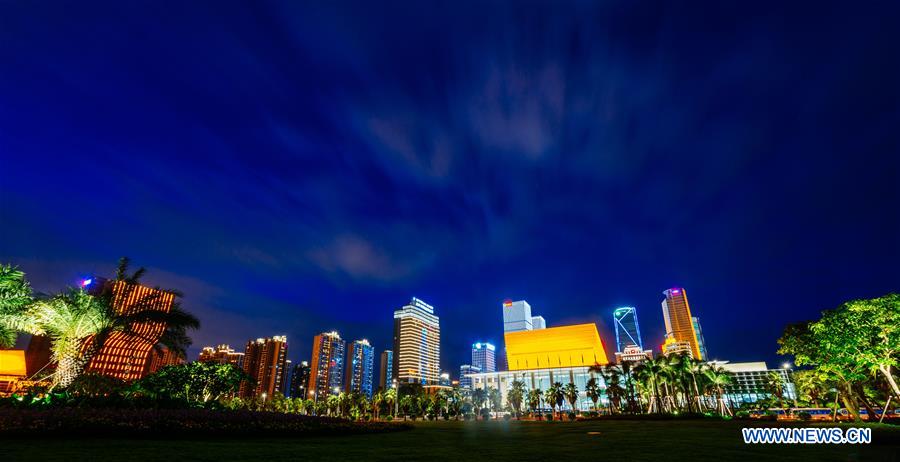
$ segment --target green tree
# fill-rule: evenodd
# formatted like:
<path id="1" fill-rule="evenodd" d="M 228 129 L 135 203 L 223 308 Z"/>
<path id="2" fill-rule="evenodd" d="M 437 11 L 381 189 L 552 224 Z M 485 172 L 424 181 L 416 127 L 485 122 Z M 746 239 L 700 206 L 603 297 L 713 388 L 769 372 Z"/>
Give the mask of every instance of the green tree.
<path id="1" fill-rule="evenodd" d="M 23 272 L 10 265 L 0 265 L 0 348 L 10 348 L 15 344 L 17 336 L 18 326 L 25 322 L 21 318 L 24 314 L 25 309 L 32 301 L 32 290 Z"/>
<path id="2" fill-rule="evenodd" d="M 557 408 L 561 408 L 565 398 L 565 395 L 563 389 L 563 385 L 559 382 L 554 382 L 545 392 L 545 401 L 551 405 L 551 412 L 556 413 Z"/>
<path id="3" fill-rule="evenodd" d="M 586 384 L 585 391 L 587 396 L 592 402 L 592 409 L 597 411 L 597 403 L 600 397 L 600 388 L 597 381 L 596 377 L 591 377 Z"/>
<path id="4" fill-rule="evenodd" d="M 525 395 L 527 392 L 524 381 L 514 380 L 508 393 L 507 399 L 518 420 L 520 417 L 520 412 Z"/>
<path id="5" fill-rule="evenodd" d="M 577 403 L 579 391 L 576 385 L 570 382 L 566 384 L 563 388 L 563 392 L 565 399 L 569 402 L 571 409 L 573 412 L 577 410 Z"/>
<path id="6" fill-rule="evenodd" d="M 491 409 L 494 413 L 494 417 L 497 418 L 497 414 L 502 408 L 502 396 L 498 388 L 488 387 L 488 402 Z"/>
<path id="7" fill-rule="evenodd" d="M 732 374 L 720 366 L 715 366 L 705 369 L 704 373 L 712 386 L 713 386 L 717 397 L 717 412 L 721 415 L 731 415 L 731 411 L 726 404 L 724 398 L 725 387 L 731 384 L 733 380 Z"/>
<path id="8" fill-rule="evenodd" d="M 527 397 L 527 401 L 529 409 L 533 413 L 537 411 L 540 407 L 542 398 L 542 391 L 539 389 L 533 389 L 528 392 Z"/>
<path id="9" fill-rule="evenodd" d="M 241 381 L 251 379 L 242 370 L 231 364 L 221 364 L 210 362 L 195 361 L 190 363 L 167 366 L 141 379 L 134 384 L 135 390 L 139 393 L 158 399 L 172 398 L 179 399 L 189 402 L 206 403 L 216 401 L 233 395 L 238 391 Z"/>

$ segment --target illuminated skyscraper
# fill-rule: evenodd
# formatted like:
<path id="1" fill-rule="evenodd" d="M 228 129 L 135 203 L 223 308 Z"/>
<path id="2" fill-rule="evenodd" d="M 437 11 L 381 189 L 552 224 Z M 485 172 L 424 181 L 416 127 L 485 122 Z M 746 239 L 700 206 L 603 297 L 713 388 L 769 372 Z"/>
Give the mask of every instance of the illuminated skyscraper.
<path id="1" fill-rule="evenodd" d="M 384 350 L 381 355 L 380 360 L 380 370 L 379 387 L 384 390 L 388 389 L 392 386 L 393 376 L 393 350 Z"/>
<path id="2" fill-rule="evenodd" d="M 479 342 L 472 345 L 472 366 L 479 368 L 480 372 L 496 372 L 495 346 L 489 343 L 483 342 Z"/>
<path id="3" fill-rule="evenodd" d="M 283 392 L 284 382 L 284 376 L 286 372 L 287 350 L 288 346 L 286 336 L 274 336 L 270 338 L 261 338 L 249 341 L 246 347 L 243 364 L 243 371 L 250 376 L 252 381 L 243 381 L 240 388 L 241 397 L 259 397 L 265 394 L 268 398 L 277 392 Z"/>
<path id="4" fill-rule="evenodd" d="M 698 344 L 700 353 L 703 360 L 709 360 L 709 357 L 705 341 L 699 321 L 699 317 L 692 317 L 692 324 L 696 334 L 698 340 Z"/>
<path id="5" fill-rule="evenodd" d="M 374 355 L 374 349 L 367 340 L 363 339 L 354 341 L 350 346 L 347 357 L 347 364 L 345 378 L 345 391 L 359 393 L 371 398 L 373 393 Z"/>
<path id="6" fill-rule="evenodd" d="M 302 361 L 293 368 L 290 392 L 290 396 L 293 398 L 311 399 L 307 390 L 309 382 L 310 372 L 311 368 L 308 361 Z"/>
<path id="7" fill-rule="evenodd" d="M 624 348 L 630 345 L 636 345 L 641 351 L 643 349 L 638 320 L 635 307 L 619 307 L 614 312 L 614 320 L 616 336 L 616 342 L 617 352 L 624 352 Z"/>
<path id="8" fill-rule="evenodd" d="M 346 342 L 342 340 L 337 332 L 333 331 L 320 334 L 314 337 L 313 349 L 308 391 L 313 391 L 316 399 L 323 399 L 330 394 L 336 394 L 343 388 L 344 356 Z"/>
<path id="9" fill-rule="evenodd" d="M 671 338 L 676 342 L 687 342 L 690 346 L 693 358 L 701 360 L 707 359 L 701 355 L 698 339 L 692 322 L 692 318 L 689 304 L 686 292 L 683 288 L 672 288 L 663 292 L 667 299 L 661 302 L 664 318 L 667 338 Z"/>
<path id="10" fill-rule="evenodd" d="M 420 383 L 426 385 L 439 384 L 440 363 L 440 333 L 439 318 L 435 316 L 433 307 L 419 299 L 413 297 L 409 304 L 394 312 L 394 346 L 393 351 L 396 356 L 394 363 L 393 375 L 402 383 Z"/>
<path id="11" fill-rule="evenodd" d="M 127 381 L 138 380 L 148 373 L 151 349 L 159 340 L 166 328 L 165 324 L 146 322 L 133 325 L 131 334 L 117 331 L 109 335 L 98 353 L 93 356 L 87 368 L 87 372 L 94 372 Z M 175 297 L 173 293 L 116 280 L 106 280 L 99 277 L 83 281 L 82 285 L 88 292 L 97 295 L 110 291 L 113 306 L 117 313 L 131 313 L 149 310 L 167 312 L 171 310 Z"/>

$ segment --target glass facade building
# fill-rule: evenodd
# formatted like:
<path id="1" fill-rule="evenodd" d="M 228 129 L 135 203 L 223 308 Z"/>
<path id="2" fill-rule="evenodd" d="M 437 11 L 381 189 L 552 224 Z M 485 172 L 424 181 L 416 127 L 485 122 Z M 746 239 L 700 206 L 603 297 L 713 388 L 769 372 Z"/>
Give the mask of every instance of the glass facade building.
<path id="1" fill-rule="evenodd" d="M 708 359 L 700 354 L 699 343 L 693 325 L 691 312 L 686 292 L 684 288 L 672 288 L 663 292 L 666 298 L 661 302 L 666 331 L 666 337 L 672 339 L 676 342 L 689 342 L 692 354 L 695 359 L 705 360 Z"/>
<path id="2" fill-rule="evenodd" d="M 634 345 L 643 351 L 643 346 L 635 307 L 619 307 L 614 312 L 614 320 L 616 339 L 616 352 L 623 352 L 627 346 Z"/>
<path id="3" fill-rule="evenodd" d="M 701 357 L 705 360 L 709 359 L 707 348 L 698 317 L 693 317 L 691 318 L 694 331 L 695 331 L 698 343 L 698 347 Z"/>
<path id="4" fill-rule="evenodd" d="M 384 390 L 385 390 L 391 387 L 393 380 L 393 350 L 385 350 L 381 353 L 380 360 L 380 370 L 379 387 Z"/>
<path id="5" fill-rule="evenodd" d="M 347 364 L 345 378 L 345 390 L 349 393 L 359 393 L 371 398 L 373 393 L 374 357 L 374 349 L 367 340 L 363 339 L 354 341 L 350 346 L 347 357 Z"/>
<path id="6" fill-rule="evenodd" d="M 320 334 L 314 337 L 312 360 L 310 370 L 309 384 L 306 390 L 312 391 L 316 399 L 321 399 L 330 394 L 337 394 L 343 388 L 344 356 L 346 345 L 337 332 L 333 331 Z"/>
<path id="7" fill-rule="evenodd" d="M 496 372 L 496 365 L 495 346 L 486 342 L 479 342 L 472 345 L 472 361 L 471 365 L 479 368 L 481 372 Z"/>
<path id="8" fill-rule="evenodd" d="M 459 384 L 461 389 L 468 390 L 472 390 L 472 379 L 471 374 L 476 374 L 481 372 L 480 368 L 472 365 L 462 365 L 460 367 Z"/>
<path id="9" fill-rule="evenodd" d="M 783 386 L 783 395 L 785 399 L 792 400 L 797 398 L 796 388 L 787 369 L 769 369 L 765 362 L 730 363 L 726 361 L 709 362 L 722 367 L 731 373 L 733 378 L 732 384 L 726 386 L 725 397 L 731 406 L 737 407 L 744 403 L 750 403 L 770 397 L 771 393 L 767 387 L 768 378 L 772 374 L 778 375 L 781 379 Z"/>
<path id="10" fill-rule="evenodd" d="M 575 410 L 584 411 L 593 409 L 593 403 L 584 391 L 589 379 L 594 378 L 602 391 L 606 389 L 601 375 L 589 371 L 589 366 L 554 368 L 517 371 L 505 371 L 489 373 L 476 373 L 470 375 L 472 382 L 472 389 L 487 389 L 494 388 L 500 391 L 503 403 L 507 402 L 508 393 L 514 381 L 523 381 L 527 390 L 539 389 L 543 394 L 554 382 L 559 382 L 564 386 L 569 383 L 574 383 L 579 392 Z M 560 409 L 564 411 L 573 409 L 569 402 L 565 401 Z M 606 403 L 605 393 L 601 393 L 601 397 L 597 404 L 603 407 Z M 542 400 L 541 410 L 549 411 L 551 406 Z"/>

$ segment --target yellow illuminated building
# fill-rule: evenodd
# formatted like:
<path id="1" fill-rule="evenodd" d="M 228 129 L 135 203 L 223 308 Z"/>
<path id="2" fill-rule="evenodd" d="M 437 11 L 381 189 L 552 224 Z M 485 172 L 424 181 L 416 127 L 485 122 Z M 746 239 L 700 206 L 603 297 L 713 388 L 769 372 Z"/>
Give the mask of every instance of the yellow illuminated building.
<path id="1" fill-rule="evenodd" d="M 608 360 L 595 323 L 589 323 L 532 330 L 506 332 L 504 336 L 509 370 L 514 371 L 535 369 L 603 365 L 607 364 Z"/>
<path id="2" fill-rule="evenodd" d="M 22 377 L 26 376 L 26 371 L 25 354 L 24 350 L 0 350 L 0 376 L 7 376 Z"/>

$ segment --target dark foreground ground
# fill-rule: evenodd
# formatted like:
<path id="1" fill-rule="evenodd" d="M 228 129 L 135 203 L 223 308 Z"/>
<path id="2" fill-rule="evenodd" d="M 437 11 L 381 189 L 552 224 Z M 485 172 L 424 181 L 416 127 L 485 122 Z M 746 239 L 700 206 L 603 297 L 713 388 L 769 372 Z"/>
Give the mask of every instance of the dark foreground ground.
<path id="1" fill-rule="evenodd" d="M 173 462 L 187 460 L 220 461 L 233 460 L 317 460 L 340 461 L 404 460 L 455 461 L 463 460 L 510 461 L 534 460 L 547 462 L 652 460 L 657 461 L 689 460 L 693 461 L 714 460 L 885 461 L 900 461 L 900 427 L 874 426 L 872 445 L 744 445 L 740 429 L 745 426 L 759 426 L 753 422 L 669 421 L 537 422 L 499 422 L 436 422 L 418 423 L 414 430 L 383 434 L 296 438 L 222 438 L 195 440 L 123 440 L 107 438 L 89 439 L 0 439 L 0 461 L 147 460 Z"/>

